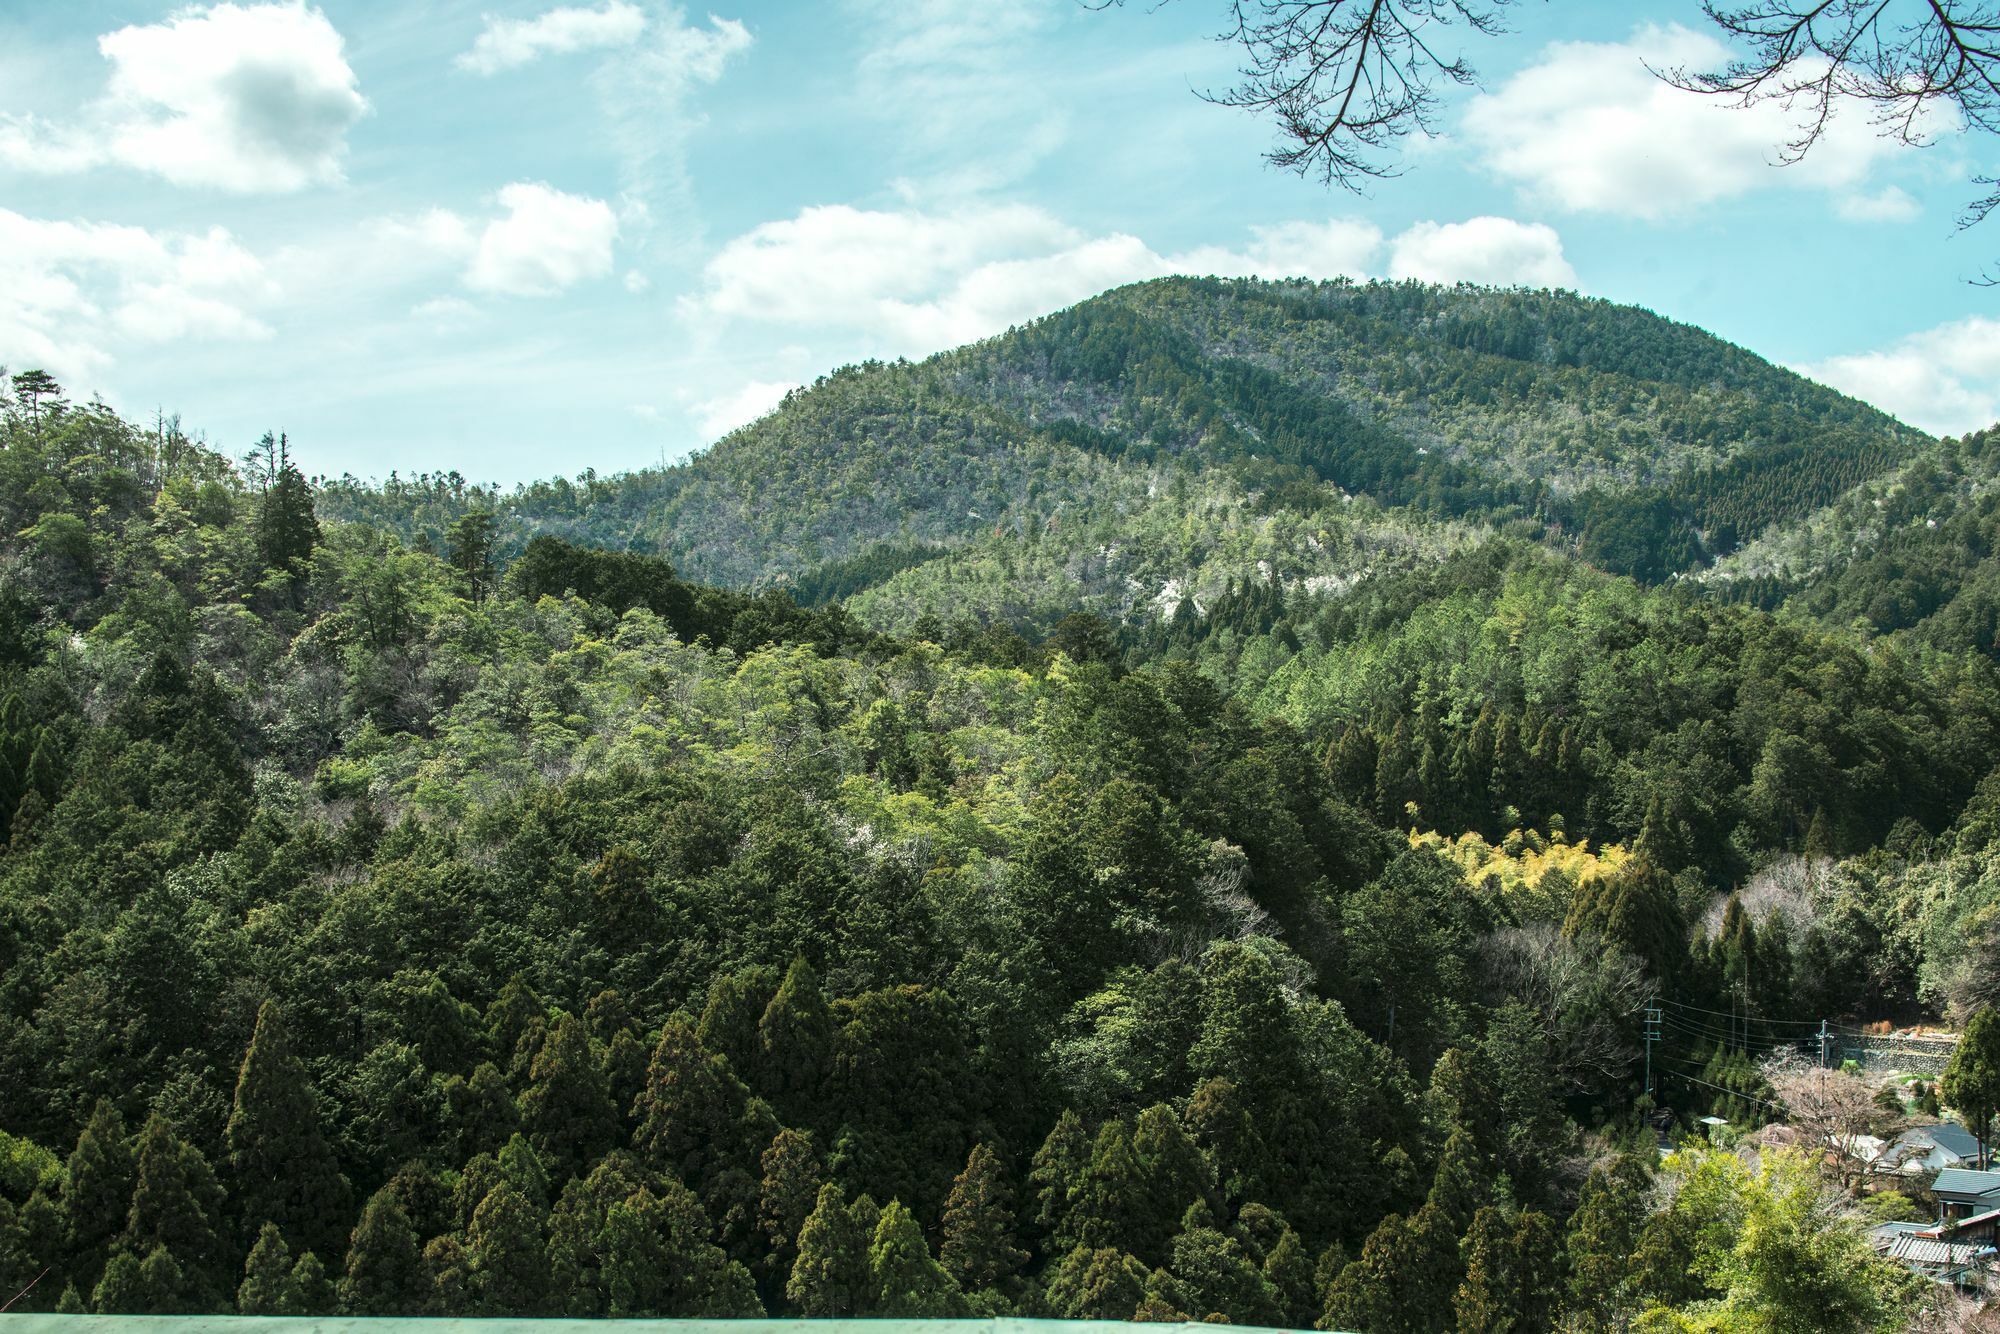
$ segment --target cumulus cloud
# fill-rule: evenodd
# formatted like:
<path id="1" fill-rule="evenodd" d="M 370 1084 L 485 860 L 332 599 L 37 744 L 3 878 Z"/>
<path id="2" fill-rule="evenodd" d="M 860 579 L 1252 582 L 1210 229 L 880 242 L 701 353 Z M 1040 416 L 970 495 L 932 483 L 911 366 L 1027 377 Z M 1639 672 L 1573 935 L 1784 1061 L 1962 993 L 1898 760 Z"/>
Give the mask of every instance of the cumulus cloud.
<path id="1" fill-rule="evenodd" d="M 156 233 L 137 226 L 38 219 L 0 208 L 0 365 L 41 368 L 84 387 L 113 363 L 120 348 L 190 340 L 263 339 L 272 332 L 254 310 L 276 294 L 261 262 L 220 227 L 201 233 Z"/>
<path id="2" fill-rule="evenodd" d="M 1866 194 L 1867 177 L 1898 149 L 1858 116 L 1836 117 L 1822 140 L 1802 162 L 1779 167 L 1781 148 L 1797 135 L 1796 115 L 1774 101 L 1743 109 L 1670 86 L 1651 69 L 1720 67 L 1728 61 L 1729 50 L 1710 36 L 1671 25 L 1643 27 L 1624 43 L 1558 42 L 1492 92 L 1471 98 L 1462 127 L 1488 169 L 1537 196 L 1569 209 L 1656 219 L 1690 213 L 1710 203 L 1766 187 L 1823 189 L 1839 201 Z"/>
<path id="3" fill-rule="evenodd" d="M 1526 224 L 1503 217 L 1483 216 L 1456 223 L 1418 222 L 1397 237 L 1391 247 L 1389 277 L 1446 283 L 1464 281 L 1501 286 L 1576 287 L 1576 274 L 1564 256 L 1560 238 L 1553 228 L 1541 223 Z"/>
<path id="4" fill-rule="evenodd" d="M 319 10 L 299 3 L 240 5 L 227 3 L 181 9 L 162 23 L 122 28 L 98 40 L 111 71 L 103 94 L 70 123 L 52 123 L 30 117 L 0 117 L 0 164 L 28 171 L 64 173 L 111 165 L 149 172 L 176 184 L 244 192 L 284 192 L 341 180 L 347 133 L 369 108 L 345 59 L 341 36 Z"/>
<path id="5" fill-rule="evenodd" d="M 545 54 L 564 54 L 630 45 L 639 38 L 648 21 L 643 10 L 624 0 L 608 0 L 601 8 L 558 7 L 531 19 L 510 19 L 488 16 L 472 48 L 454 61 L 460 69 L 488 76 L 529 64 Z"/>
<path id="6" fill-rule="evenodd" d="M 762 224 L 725 245 L 707 264 L 705 290 L 685 304 L 695 312 L 795 325 L 826 324 L 861 328 L 881 336 L 889 348 L 915 353 L 977 339 L 1113 286 L 1178 272 L 1242 276 L 1359 276 L 1382 238 L 1370 224 L 1341 220 L 1258 229 L 1244 249 L 1208 248 L 1164 256 L 1130 234 L 1087 236 L 1039 208 L 1017 204 L 944 213 L 863 210 L 839 205 L 808 208 L 792 218 Z"/>
<path id="7" fill-rule="evenodd" d="M 775 410 L 788 392 L 799 386 L 790 382 L 750 381 L 732 393 L 698 402 L 691 410 L 704 439 L 714 440 Z"/>
<path id="8" fill-rule="evenodd" d="M 465 276 L 466 286 L 475 291 L 524 296 L 549 296 L 584 280 L 609 274 L 619 225 L 611 208 L 602 200 L 567 194 L 540 183 L 519 182 L 504 187 L 496 198 L 507 214 L 487 223 L 474 246 Z"/>
<path id="9" fill-rule="evenodd" d="M 1802 373 L 1877 406 L 1911 424 L 1936 434 L 1962 434 L 2000 422 L 2000 321 L 1973 316 L 1911 335 L 1886 348 L 1834 357 L 1798 367 Z"/>
<path id="10" fill-rule="evenodd" d="M 1130 234 L 1086 235 L 1038 207 L 1011 205 L 933 213 L 919 210 L 873 211 L 840 205 L 815 207 L 759 226 L 724 245 L 706 266 L 703 290 L 682 302 L 686 313 L 801 326 L 844 327 L 870 334 L 880 352 L 917 355 L 985 337 L 1117 285 L 1173 274 L 1234 277 L 1365 278 L 1375 271 L 1386 241 L 1377 226 L 1361 220 L 1300 221 L 1253 228 L 1245 243 L 1163 253 Z M 1387 244 L 1396 276 L 1506 283 L 1575 285 L 1553 229 L 1484 217 L 1460 225 L 1419 224 Z"/>

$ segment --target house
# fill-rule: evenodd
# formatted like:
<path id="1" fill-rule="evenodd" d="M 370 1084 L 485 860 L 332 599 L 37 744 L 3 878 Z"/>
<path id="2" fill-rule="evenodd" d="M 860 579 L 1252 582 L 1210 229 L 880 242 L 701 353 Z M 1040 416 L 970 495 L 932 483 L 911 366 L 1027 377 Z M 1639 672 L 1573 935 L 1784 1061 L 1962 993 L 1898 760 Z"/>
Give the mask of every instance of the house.
<path id="1" fill-rule="evenodd" d="M 1958 1226 L 1975 1217 L 2000 1208 L 2000 1172 L 1947 1168 L 1938 1173 L 1931 1188 L 1939 1207 L 1940 1226 Z"/>
<path id="2" fill-rule="evenodd" d="M 1909 1128 L 1882 1152 L 1877 1170 L 1892 1170 L 1905 1175 L 1927 1174 L 1950 1168 L 1980 1169 L 1983 1165 L 1976 1138 L 1963 1126 L 1949 1121 Z"/>
<path id="3" fill-rule="evenodd" d="M 2000 1258 L 1995 1246 L 1996 1224 L 2000 1224 L 2000 1207 L 1948 1224 L 1888 1222 L 1871 1229 L 1867 1237 L 1872 1247 L 1879 1253 L 1932 1280 L 1974 1290 L 1988 1287 L 1996 1258 Z"/>

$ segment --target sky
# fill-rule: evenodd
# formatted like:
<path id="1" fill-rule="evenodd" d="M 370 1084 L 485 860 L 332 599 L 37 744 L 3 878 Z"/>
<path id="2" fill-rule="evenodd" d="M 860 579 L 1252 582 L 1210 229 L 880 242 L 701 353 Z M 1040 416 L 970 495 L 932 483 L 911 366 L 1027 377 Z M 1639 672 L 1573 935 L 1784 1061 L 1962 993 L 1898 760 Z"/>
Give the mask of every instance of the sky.
<path id="1" fill-rule="evenodd" d="M 1004 330 L 1107 288 L 1168 273 L 1455 280 L 1572 288 L 1694 323 L 1939 433 L 1961 433 L 2000 420 L 2000 291 L 1967 281 L 2000 264 L 2000 221 L 1962 232 L 1954 221 L 2000 148 L 1939 123 L 1929 148 L 1899 148 L 1848 116 L 1802 164 L 1779 166 L 1784 110 L 1732 111 L 1662 84 L 1646 67 L 1713 66 L 1725 55 L 1692 0 L 1564 0 L 1509 9 L 1509 34 L 1465 47 L 1483 78 L 1444 106 L 1437 138 L 1408 144 L 1401 173 L 1356 196 L 1267 166 L 1268 124 L 1195 95 L 1230 84 L 1238 53 L 1217 40 L 1222 0 L 1141 0 L 1104 10 L 1073 0 L 742 0 L 711 12 L 648 0 L 160 4 L 154 0 L 0 0 L 0 367 L 48 369 L 69 389 L 147 421 L 164 411 L 232 455 L 280 429 L 310 474 L 448 471 L 499 483 L 674 462 L 772 408 L 788 389 L 861 358 L 918 357 Z"/>

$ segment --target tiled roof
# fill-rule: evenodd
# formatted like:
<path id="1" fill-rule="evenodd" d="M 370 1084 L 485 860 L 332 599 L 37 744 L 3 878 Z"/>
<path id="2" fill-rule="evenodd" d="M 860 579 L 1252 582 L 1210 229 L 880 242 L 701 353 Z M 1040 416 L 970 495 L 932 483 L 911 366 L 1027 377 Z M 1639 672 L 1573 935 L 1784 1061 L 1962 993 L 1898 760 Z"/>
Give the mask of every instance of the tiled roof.
<path id="1" fill-rule="evenodd" d="M 1957 1243 L 1934 1240 L 1912 1235 L 1895 1238 L 1886 1253 L 1890 1258 L 1910 1264 L 1960 1268 L 1995 1254 L 1994 1247 L 1983 1244 Z"/>

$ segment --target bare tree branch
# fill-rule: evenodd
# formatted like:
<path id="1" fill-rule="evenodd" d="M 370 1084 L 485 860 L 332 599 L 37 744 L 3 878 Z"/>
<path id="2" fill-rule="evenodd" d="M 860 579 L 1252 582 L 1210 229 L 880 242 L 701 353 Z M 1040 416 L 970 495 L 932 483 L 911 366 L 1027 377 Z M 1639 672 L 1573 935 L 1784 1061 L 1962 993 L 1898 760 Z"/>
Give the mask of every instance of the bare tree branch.
<path id="1" fill-rule="evenodd" d="M 1213 103 L 1270 115 L 1277 123 L 1281 140 L 1265 155 L 1274 165 L 1351 190 L 1361 190 L 1368 181 L 1398 174 L 1392 148 L 1412 131 L 1433 135 L 1442 89 L 1476 83 L 1476 72 L 1464 56 L 1441 53 L 1436 35 L 1454 26 L 1484 37 L 1504 32 L 1498 14 L 1515 0 L 1231 0 L 1225 30 L 1218 37 L 1240 47 L 1244 58 L 1235 86 L 1200 94 Z M 1124 0 L 1084 0 L 1095 9 L 1121 4 Z"/>

